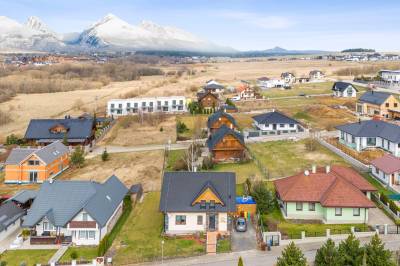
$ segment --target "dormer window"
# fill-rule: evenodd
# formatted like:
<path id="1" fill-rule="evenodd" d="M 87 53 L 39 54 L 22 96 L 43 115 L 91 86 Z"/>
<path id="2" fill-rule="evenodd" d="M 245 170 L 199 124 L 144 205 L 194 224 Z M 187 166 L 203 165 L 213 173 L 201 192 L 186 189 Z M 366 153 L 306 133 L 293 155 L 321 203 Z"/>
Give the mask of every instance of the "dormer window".
<path id="1" fill-rule="evenodd" d="M 215 201 L 213 200 L 211 200 L 209 204 L 209 209 L 215 209 Z"/>
<path id="2" fill-rule="evenodd" d="M 206 201 L 204 200 L 203 199 L 200 203 L 200 209 L 206 209 Z"/>

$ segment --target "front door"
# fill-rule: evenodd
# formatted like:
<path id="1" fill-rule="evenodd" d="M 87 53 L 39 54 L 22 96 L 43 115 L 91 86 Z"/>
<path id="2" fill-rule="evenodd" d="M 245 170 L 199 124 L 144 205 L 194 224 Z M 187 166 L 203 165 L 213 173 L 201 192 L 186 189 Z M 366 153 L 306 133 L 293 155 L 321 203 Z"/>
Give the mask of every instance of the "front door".
<path id="1" fill-rule="evenodd" d="M 276 130 L 277 129 L 277 125 L 275 124 L 273 124 L 273 130 Z"/>
<path id="2" fill-rule="evenodd" d="M 392 174 L 391 177 L 392 181 L 391 184 L 393 185 L 397 185 L 397 183 L 395 179 L 395 174 Z"/>
<path id="3" fill-rule="evenodd" d="M 210 214 L 209 217 L 209 231 L 215 231 L 216 228 L 215 223 L 216 225 L 216 215 L 214 214 Z"/>
<path id="4" fill-rule="evenodd" d="M 30 183 L 35 183 L 37 182 L 38 172 L 34 171 L 30 172 L 29 173 Z"/>

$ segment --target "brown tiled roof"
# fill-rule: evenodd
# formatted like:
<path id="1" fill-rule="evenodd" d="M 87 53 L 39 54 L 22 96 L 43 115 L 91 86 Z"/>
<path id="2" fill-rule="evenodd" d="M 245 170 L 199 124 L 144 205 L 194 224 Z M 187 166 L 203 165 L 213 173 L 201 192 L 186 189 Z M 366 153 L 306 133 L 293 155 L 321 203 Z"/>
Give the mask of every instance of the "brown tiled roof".
<path id="1" fill-rule="evenodd" d="M 382 157 L 371 161 L 371 164 L 374 165 L 374 166 L 387 174 L 391 174 L 400 170 L 400 158 L 398 158 L 390 154 L 386 154 Z"/>
<path id="2" fill-rule="evenodd" d="M 72 228 L 96 228 L 96 221 L 72 221 L 69 223 L 69 227 Z"/>
<path id="3" fill-rule="evenodd" d="M 362 192 L 376 190 L 356 172 L 350 168 L 339 166 L 333 166 L 330 172 L 326 173 L 324 168 L 319 168 L 316 173 L 310 173 L 308 176 L 302 173 L 282 179 L 274 181 L 277 193 L 283 201 L 294 202 L 320 202 L 322 206 L 331 207 L 374 207 L 374 205 Z"/>

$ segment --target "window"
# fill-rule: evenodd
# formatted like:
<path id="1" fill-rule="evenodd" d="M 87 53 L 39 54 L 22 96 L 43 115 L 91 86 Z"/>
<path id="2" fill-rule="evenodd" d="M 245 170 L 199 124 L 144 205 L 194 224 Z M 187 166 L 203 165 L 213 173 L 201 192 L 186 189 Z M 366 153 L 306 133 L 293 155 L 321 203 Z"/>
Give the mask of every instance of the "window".
<path id="1" fill-rule="evenodd" d="M 342 216 L 342 208 L 335 208 L 335 216 Z"/>
<path id="2" fill-rule="evenodd" d="M 206 209 L 206 201 L 205 200 L 201 200 L 200 205 L 200 209 Z"/>
<path id="3" fill-rule="evenodd" d="M 285 124 L 280 124 L 280 127 L 285 127 Z"/>
<path id="4" fill-rule="evenodd" d="M 127 108 L 130 108 L 131 104 L 132 103 L 127 103 Z"/>
<path id="5" fill-rule="evenodd" d="M 173 100 L 173 105 L 176 105 L 176 100 Z"/>
<path id="6" fill-rule="evenodd" d="M 389 103 L 386 103 L 385 106 L 388 107 L 389 107 Z"/>
<path id="7" fill-rule="evenodd" d="M 39 161 L 37 160 L 29 160 L 28 163 L 28 165 L 39 165 Z"/>
<path id="8" fill-rule="evenodd" d="M 88 239 L 95 239 L 95 231 L 88 231 Z"/>
<path id="9" fill-rule="evenodd" d="M 138 107 L 138 103 L 134 103 L 134 107 L 137 108 Z"/>
<path id="10" fill-rule="evenodd" d="M 55 228 L 51 223 L 47 222 L 43 222 L 43 231 L 54 231 L 55 229 Z"/>
<path id="11" fill-rule="evenodd" d="M 184 215 L 177 215 L 176 218 L 176 223 L 174 224 L 179 225 L 186 225 L 186 216 Z"/>
<path id="12" fill-rule="evenodd" d="M 353 216 L 360 216 L 360 208 L 353 208 Z"/>
<path id="13" fill-rule="evenodd" d="M 342 131 L 340 132 L 341 136 L 341 139 L 344 140 L 344 132 Z"/>
<path id="14" fill-rule="evenodd" d="M 34 171 L 30 172 L 29 173 L 29 178 L 31 183 L 36 183 L 38 178 L 38 172 Z"/>
<path id="15" fill-rule="evenodd" d="M 203 223 L 203 216 L 202 215 L 198 215 L 197 218 L 197 225 L 202 225 Z"/>
<path id="16" fill-rule="evenodd" d="M 355 144 L 353 143 L 355 143 L 355 137 L 353 136 L 351 136 L 351 143 Z"/>
<path id="17" fill-rule="evenodd" d="M 308 204 L 309 210 L 310 211 L 315 211 L 315 203 L 310 203 Z"/>
<path id="18" fill-rule="evenodd" d="M 296 202 L 296 210 L 298 211 L 302 211 L 303 209 L 303 203 L 301 202 Z"/>
<path id="19" fill-rule="evenodd" d="M 376 138 L 367 138 L 367 146 L 375 146 L 376 144 Z"/>
<path id="20" fill-rule="evenodd" d="M 398 103 L 394 103 L 394 107 L 397 108 L 398 107 Z"/>
<path id="21" fill-rule="evenodd" d="M 142 107 L 146 107 L 146 102 L 142 102 Z"/>
<path id="22" fill-rule="evenodd" d="M 211 200 L 209 204 L 209 208 L 211 209 L 215 209 L 215 201 L 213 200 Z"/>
<path id="23" fill-rule="evenodd" d="M 115 106 L 115 104 L 113 102 L 111 105 L 111 108 L 114 108 Z"/>
<path id="24" fill-rule="evenodd" d="M 179 100 L 179 104 L 182 105 L 183 105 L 183 100 Z"/>
<path id="25" fill-rule="evenodd" d="M 295 124 L 290 124 L 291 129 L 292 128 L 295 127 Z"/>
<path id="26" fill-rule="evenodd" d="M 87 239 L 87 231 L 79 231 L 78 237 L 80 238 L 78 239 Z"/>
<path id="27" fill-rule="evenodd" d="M 148 103 L 150 104 L 150 107 L 153 107 L 153 102 Z"/>
<path id="28" fill-rule="evenodd" d="M 161 106 L 161 101 L 157 101 L 157 106 Z"/>
<path id="29" fill-rule="evenodd" d="M 118 108 L 122 108 L 122 104 L 117 105 L 120 107 Z"/>
<path id="30" fill-rule="evenodd" d="M 82 216 L 82 221 L 88 221 L 88 214 L 87 213 L 83 213 Z"/>

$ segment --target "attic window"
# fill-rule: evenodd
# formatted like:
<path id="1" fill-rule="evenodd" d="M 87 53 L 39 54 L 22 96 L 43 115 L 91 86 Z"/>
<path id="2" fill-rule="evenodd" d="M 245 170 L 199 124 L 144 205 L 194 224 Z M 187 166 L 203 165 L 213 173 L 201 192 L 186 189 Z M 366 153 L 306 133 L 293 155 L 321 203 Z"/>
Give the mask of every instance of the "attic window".
<path id="1" fill-rule="evenodd" d="M 205 200 L 201 200 L 200 205 L 200 209 L 206 209 L 206 201 Z"/>
<path id="2" fill-rule="evenodd" d="M 209 204 L 209 208 L 211 209 L 215 209 L 215 201 L 213 200 L 211 200 Z"/>

